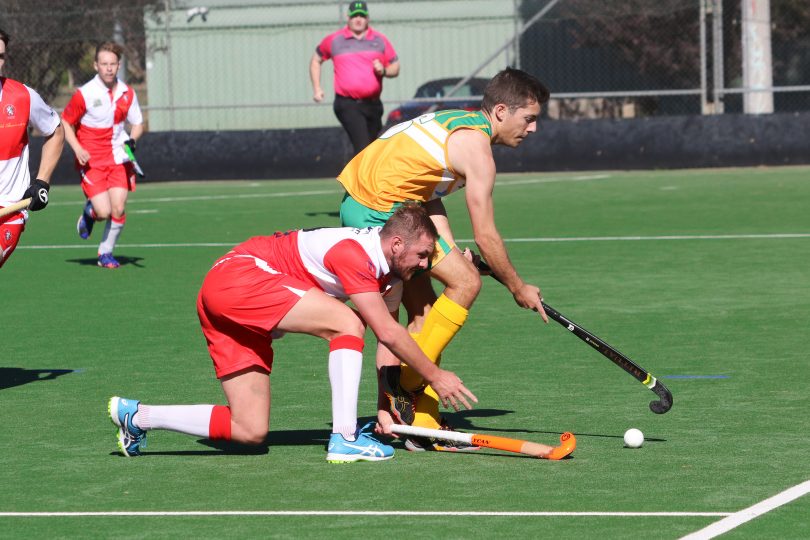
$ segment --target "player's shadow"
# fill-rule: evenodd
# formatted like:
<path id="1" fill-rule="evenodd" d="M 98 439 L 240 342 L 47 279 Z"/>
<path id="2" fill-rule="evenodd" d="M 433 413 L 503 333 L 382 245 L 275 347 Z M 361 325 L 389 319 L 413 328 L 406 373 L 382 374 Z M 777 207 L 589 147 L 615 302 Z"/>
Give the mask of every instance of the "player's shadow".
<path id="1" fill-rule="evenodd" d="M 319 212 L 305 212 L 305 215 L 311 217 L 324 215 L 323 216 L 338 218 L 341 214 L 337 211 L 323 211 Z"/>
<path id="2" fill-rule="evenodd" d="M 115 258 L 121 266 L 131 265 L 142 269 L 145 266 L 139 262 L 143 260 L 143 257 L 132 257 L 120 255 L 115 255 Z M 82 258 L 80 259 L 67 259 L 65 262 L 86 266 L 97 266 L 98 262 L 98 258 Z"/>
<path id="3" fill-rule="evenodd" d="M 169 451 L 160 451 L 154 452 L 147 449 L 142 456 L 164 456 L 168 455 L 181 456 L 220 455 L 224 454 L 233 455 L 264 455 L 268 453 L 271 446 L 326 446 L 329 434 L 329 427 L 318 430 L 301 430 L 269 431 L 263 443 L 255 446 L 242 444 L 230 441 L 203 439 L 198 439 L 198 443 L 210 449 L 204 450 Z M 111 452 L 111 455 L 121 455 L 116 452 Z"/>
<path id="4" fill-rule="evenodd" d="M 58 377 L 76 371 L 69 369 L 28 369 L 12 367 L 0 367 L 0 390 L 31 383 L 56 379 Z"/>

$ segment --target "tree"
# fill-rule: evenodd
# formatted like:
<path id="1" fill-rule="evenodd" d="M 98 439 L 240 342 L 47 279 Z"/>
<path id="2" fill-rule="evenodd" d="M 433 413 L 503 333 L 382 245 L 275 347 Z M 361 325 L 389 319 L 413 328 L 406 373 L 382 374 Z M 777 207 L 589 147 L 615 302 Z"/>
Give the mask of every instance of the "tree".
<path id="1" fill-rule="evenodd" d="M 146 8 L 152 8 L 159 14 L 163 1 L 142 0 L 3 0 L 0 15 L 0 26 L 11 36 L 5 73 L 37 89 L 46 101 L 51 100 L 63 85 L 90 78 L 93 74 L 92 59 L 97 43 L 114 40 L 116 22 L 120 25 L 128 76 L 133 82 L 142 82 L 145 77 L 145 50 L 144 17 Z"/>
<path id="2" fill-rule="evenodd" d="M 574 18 L 577 24 L 572 30 L 577 47 L 611 47 L 644 73 L 663 79 L 673 88 L 696 88 L 700 81 L 699 60 L 700 51 L 699 34 L 699 4 L 697 0 L 625 0 L 618 2 L 599 0 L 567 0 L 560 4 L 559 16 Z M 804 55 L 810 46 L 810 4 L 807 0 L 771 0 L 772 41 L 776 44 L 794 44 L 801 39 L 805 42 Z M 726 84 L 741 77 L 741 0 L 723 0 L 723 45 Z M 802 51 L 794 46 L 792 50 L 773 57 L 774 74 L 783 73 L 798 62 Z M 804 84 L 808 82 L 809 75 L 804 74 Z"/>

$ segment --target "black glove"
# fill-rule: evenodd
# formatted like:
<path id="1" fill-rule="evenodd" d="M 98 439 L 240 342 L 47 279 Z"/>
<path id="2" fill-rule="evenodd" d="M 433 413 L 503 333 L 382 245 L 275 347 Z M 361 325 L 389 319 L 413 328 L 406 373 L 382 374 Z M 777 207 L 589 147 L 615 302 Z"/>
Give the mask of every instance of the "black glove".
<path id="1" fill-rule="evenodd" d="M 136 148 L 136 143 L 135 139 L 128 139 L 128 140 L 123 143 L 130 149 L 130 151 L 134 154 L 135 154 Z"/>
<path id="2" fill-rule="evenodd" d="M 49 196 L 48 194 L 50 187 L 49 183 L 39 179 L 35 179 L 23 195 L 23 199 L 27 198 L 31 198 L 31 201 L 28 207 L 29 210 L 34 211 L 40 210 L 46 207 L 49 201 Z"/>

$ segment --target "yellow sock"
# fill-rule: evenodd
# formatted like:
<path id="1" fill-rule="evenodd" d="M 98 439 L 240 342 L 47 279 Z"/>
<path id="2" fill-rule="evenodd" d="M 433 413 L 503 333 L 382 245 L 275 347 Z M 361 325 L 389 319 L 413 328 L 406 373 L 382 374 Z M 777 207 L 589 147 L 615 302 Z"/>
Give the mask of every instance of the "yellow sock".
<path id="1" fill-rule="evenodd" d="M 413 336 L 419 346 L 430 360 L 439 366 L 442 352 L 464 324 L 469 311 L 442 294 L 435 302 L 426 318 L 421 333 Z M 440 427 L 440 418 L 438 394 L 428 385 L 417 398 L 414 425 L 436 429 Z M 403 365 L 401 373 L 401 384 L 404 388 L 412 391 L 418 389 L 423 383 L 422 378 L 410 367 Z"/>
<path id="2" fill-rule="evenodd" d="M 468 310 L 446 297 L 443 293 L 433 305 L 426 318 L 421 331 L 418 335 L 412 335 L 426 356 L 438 366 L 440 363 L 441 353 L 464 324 L 468 316 Z M 414 390 L 421 386 L 423 382 L 420 376 L 408 366 L 402 365 L 401 384 L 405 389 Z"/>
<path id="3" fill-rule="evenodd" d="M 414 426 L 436 429 L 440 429 L 440 424 L 439 401 L 438 396 L 431 386 L 427 386 L 423 392 L 418 394 L 416 405 L 415 415 L 413 423 Z"/>

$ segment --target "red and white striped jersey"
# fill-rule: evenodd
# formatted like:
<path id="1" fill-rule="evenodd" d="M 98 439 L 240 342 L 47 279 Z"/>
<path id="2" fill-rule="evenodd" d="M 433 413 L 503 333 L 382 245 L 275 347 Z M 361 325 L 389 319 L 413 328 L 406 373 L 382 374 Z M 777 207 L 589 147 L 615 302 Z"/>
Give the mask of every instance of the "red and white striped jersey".
<path id="1" fill-rule="evenodd" d="M 0 206 L 7 206 L 21 200 L 25 190 L 30 186 L 29 153 L 27 129 L 30 124 L 44 134 L 52 135 L 59 125 L 59 117 L 52 108 L 45 103 L 36 91 L 21 83 L 8 78 L 0 77 Z"/>
<path id="2" fill-rule="evenodd" d="M 235 247 L 229 255 L 245 255 L 254 257 L 258 264 L 266 263 L 269 270 L 290 275 L 309 283 L 337 299 L 346 300 L 352 294 L 368 292 L 381 292 L 385 297 L 390 310 L 399 304 L 402 287 L 393 287 L 400 281 L 391 274 L 381 246 L 380 237 L 381 227 L 359 228 L 325 228 L 279 232 L 271 236 L 253 237 Z"/>
<path id="3" fill-rule="evenodd" d="M 130 138 L 125 129 L 125 121 L 135 126 L 143 123 L 142 113 L 134 90 L 119 79 L 114 89 L 108 89 L 97 74 L 93 79 L 77 89 L 62 114 L 62 118 L 71 125 L 76 126 L 76 135 L 81 146 L 90 153 L 89 166 L 105 167 L 129 161 L 122 144 Z"/>

